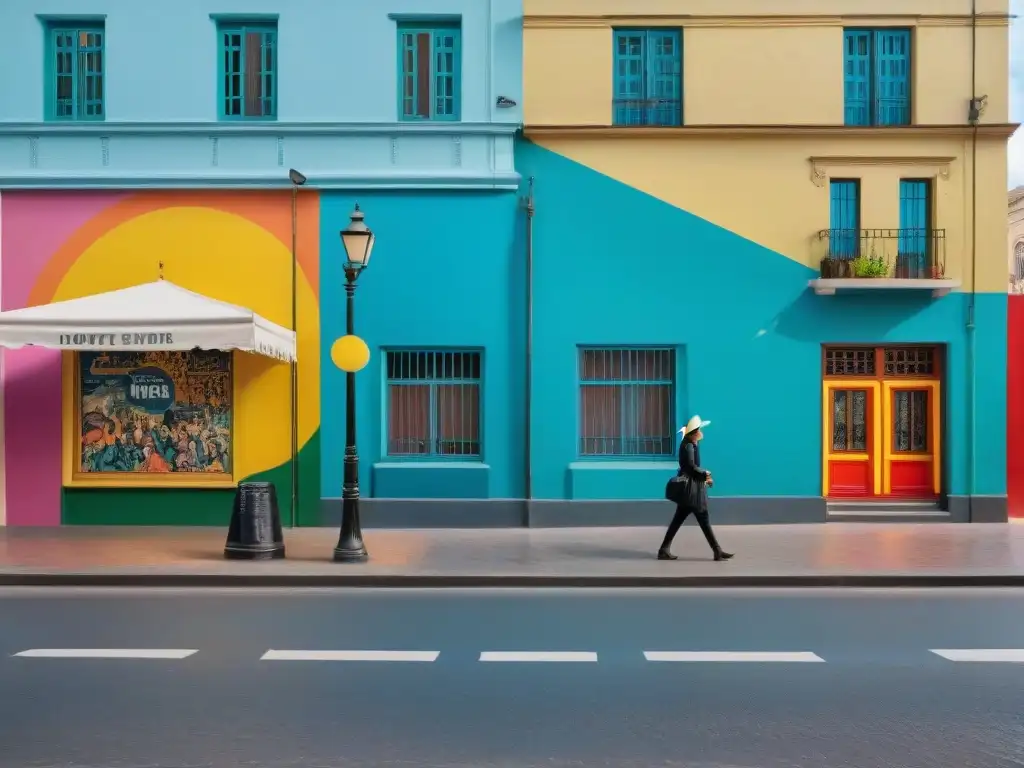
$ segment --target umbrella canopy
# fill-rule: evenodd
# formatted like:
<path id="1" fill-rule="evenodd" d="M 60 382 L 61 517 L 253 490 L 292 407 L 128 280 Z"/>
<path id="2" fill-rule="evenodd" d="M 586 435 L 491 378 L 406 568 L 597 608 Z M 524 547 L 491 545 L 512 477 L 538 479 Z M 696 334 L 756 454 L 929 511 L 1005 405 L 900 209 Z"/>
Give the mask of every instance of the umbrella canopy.
<path id="1" fill-rule="evenodd" d="M 134 351 L 211 350 L 240 350 L 288 362 L 296 360 L 295 333 L 267 320 L 249 309 L 206 297 L 163 280 L 123 289 L 39 306 L 0 312 L 0 346 L 10 348 L 30 346 L 81 351 L 116 350 Z"/>

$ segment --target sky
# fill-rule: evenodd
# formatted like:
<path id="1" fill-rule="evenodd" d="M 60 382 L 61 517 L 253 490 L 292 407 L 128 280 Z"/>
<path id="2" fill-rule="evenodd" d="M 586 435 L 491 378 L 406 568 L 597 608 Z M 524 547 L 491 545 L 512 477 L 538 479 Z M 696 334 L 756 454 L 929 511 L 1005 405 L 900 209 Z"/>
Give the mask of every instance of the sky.
<path id="1" fill-rule="evenodd" d="M 1011 24 L 1010 59 L 1010 105 L 1011 121 L 1024 124 L 1024 17 L 1024 0 L 1010 0 L 1010 11 L 1016 17 Z M 1011 188 L 1024 184 L 1024 127 L 1010 139 L 1008 148 L 1009 184 Z"/>

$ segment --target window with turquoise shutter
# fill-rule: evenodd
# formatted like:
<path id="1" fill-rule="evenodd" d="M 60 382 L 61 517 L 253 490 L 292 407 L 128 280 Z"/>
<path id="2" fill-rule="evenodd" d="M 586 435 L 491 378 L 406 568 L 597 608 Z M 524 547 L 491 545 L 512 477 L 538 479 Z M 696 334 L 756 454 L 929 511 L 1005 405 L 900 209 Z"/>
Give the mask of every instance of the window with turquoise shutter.
<path id="1" fill-rule="evenodd" d="M 614 33 L 613 68 L 614 87 L 613 124 L 619 126 L 682 126 L 682 37 L 679 29 L 617 29 Z"/>
<path id="2" fill-rule="evenodd" d="M 900 221 L 896 274 L 901 277 L 920 278 L 931 278 L 930 270 L 932 233 L 931 228 L 931 181 L 926 179 L 902 179 L 900 183 L 899 195 Z"/>
<path id="3" fill-rule="evenodd" d="M 403 23 L 398 25 L 398 43 L 400 79 L 398 87 L 399 115 L 402 120 L 417 121 L 456 121 L 460 119 L 461 97 L 461 30 L 458 23 L 429 24 Z"/>
<path id="4" fill-rule="evenodd" d="M 47 26 L 46 54 L 47 94 L 46 118 L 50 120 L 73 121 L 93 121 L 105 119 L 105 68 L 104 53 L 105 31 L 103 23 L 76 24 L 69 22 Z"/>
<path id="5" fill-rule="evenodd" d="M 219 50 L 219 113 L 222 120 L 258 120 L 275 119 L 277 115 L 277 22 L 218 24 Z"/>
<path id="6" fill-rule="evenodd" d="M 897 126 L 910 124 L 911 103 L 911 31 L 899 28 L 879 29 L 846 29 L 844 37 L 844 102 L 845 124 L 852 126 Z"/>
<path id="7" fill-rule="evenodd" d="M 860 185 L 859 180 L 848 180 L 835 179 L 830 181 L 830 212 L 829 257 L 835 259 L 853 260 L 859 255 L 860 232 L 860 203 L 859 199 Z"/>

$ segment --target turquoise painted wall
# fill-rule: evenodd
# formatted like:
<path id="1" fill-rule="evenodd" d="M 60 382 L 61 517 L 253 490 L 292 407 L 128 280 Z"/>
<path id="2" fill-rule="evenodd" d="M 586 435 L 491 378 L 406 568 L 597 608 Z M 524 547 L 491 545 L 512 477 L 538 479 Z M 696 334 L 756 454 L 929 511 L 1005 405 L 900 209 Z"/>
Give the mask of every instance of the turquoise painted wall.
<path id="1" fill-rule="evenodd" d="M 524 141 L 517 146 L 516 168 L 536 181 L 533 412 L 533 479 L 536 498 L 660 498 L 667 467 L 608 462 L 601 468 L 579 466 L 575 426 L 578 412 L 577 345 L 677 345 L 685 350 L 678 405 L 680 414 L 696 412 L 711 422 L 701 457 L 716 473 L 715 493 L 725 496 L 816 496 L 821 494 L 821 347 L 822 343 L 930 342 L 947 344 L 949 369 L 946 386 L 947 493 L 1005 494 L 1006 294 L 985 294 L 977 297 L 976 325 L 977 361 L 975 478 L 973 489 L 968 487 L 969 402 L 967 335 L 968 295 L 954 294 L 935 300 L 926 292 L 816 296 L 807 287 L 816 272 L 764 247 L 533 144 Z"/>
<path id="2" fill-rule="evenodd" d="M 345 377 L 330 361 L 330 347 L 345 331 L 344 254 L 338 233 L 347 226 L 354 204 L 358 202 L 377 238 L 370 266 L 359 279 L 356 295 L 355 330 L 371 347 L 370 365 L 357 374 L 357 428 L 361 462 L 360 483 L 363 495 L 390 498 L 511 498 L 523 497 L 524 394 L 524 276 L 522 218 L 516 193 L 422 192 L 376 192 L 360 194 L 324 193 L 321 198 L 321 297 L 322 365 L 321 489 L 323 498 L 340 497 L 344 445 Z M 483 461 L 441 463 L 386 460 L 383 440 L 384 371 L 382 349 L 391 348 L 450 348 L 483 350 Z"/>

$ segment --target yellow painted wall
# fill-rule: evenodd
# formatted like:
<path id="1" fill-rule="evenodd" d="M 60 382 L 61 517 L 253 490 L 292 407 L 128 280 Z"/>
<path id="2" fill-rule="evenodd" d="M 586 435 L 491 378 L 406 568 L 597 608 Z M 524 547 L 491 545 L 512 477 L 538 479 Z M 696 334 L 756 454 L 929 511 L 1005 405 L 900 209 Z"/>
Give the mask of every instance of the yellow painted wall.
<path id="1" fill-rule="evenodd" d="M 850 26 L 897 26 L 913 28 L 913 111 L 916 124 L 964 124 L 971 92 L 972 32 L 969 0 L 775 0 L 768 9 L 759 0 L 694 0 L 683 7 L 677 0 L 633 0 L 625 15 L 623 3 L 611 0 L 526 0 L 524 30 L 524 121 L 529 125 L 609 125 L 612 117 L 613 28 L 620 26 L 683 28 L 684 116 L 685 125 L 841 125 L 843 121 L 843 28 Z M 978 0 L 978 12 L 996 15 L 980 19 L 977 29 L 977 94 L 989 96 L 982 123 L 1008 122 L 1008 0 Z"/>
<path id="2" fill-rule="evenodd" d="M 738 125 L 754 123 L 767 125 L 834 124 L 844 122 L 842 55 L 843 33 L 839 26 L 800 26 L 796 27 L 696 27 L 683 29 L 684 73 L 684 121 L 686 125 Z M 607 48 L 611 51 L 611 30 L 606 28 Z M 605 110 L 604 123 L 610 122 L 611 110 Z M 611 87 L 611 70 L 609 66 L 606 79 Z"/>
<path id="3" fill-rule="evenodd" d="M 867 16 L 886 15 L 937 17 L 970 14 L 972 0 L 771 0 L 770 4 L 763 0 L 662 0 L 543 0 L 524 0 L 524 13 L 527 17 L 540 16 L 551 18 L 578 17 L 583 16 L 620 18 L 626 15 L 667 16 L 685 14 L 692 17 L 748 16 L 802 17 L 850 14 Z M 976 9 L 979 14 L 1007 14 L 1009 0 L 976 0 Z"/>
<path id="4" fill-rule="evenodd" d="M 962 280 L 965 291 L 971 287 L 970 250 L 971 190 L 970 140 L 956 137 L 924 139 L 920 137 L 896 138 L 791 137 L 581 138 L 548 137 L 533 139 L 540 145 L 814 268 L 823 254 L 823 244 L 817 237 L 818 231 L 829 227 L 829 178 L 860 178 L 863 229 L 894 229 L 899 227 L 899 178 L 934 178 L 935 227 L 946 230 L 946 276 Z M 978 150 L 978 290 L 1006 291 L 1006 148 L 1002 138 L 981 138 Z M 822 176 L 814 183 L 812 156 Z M 666 174 L 665 168 L 680 169 Z"/>

